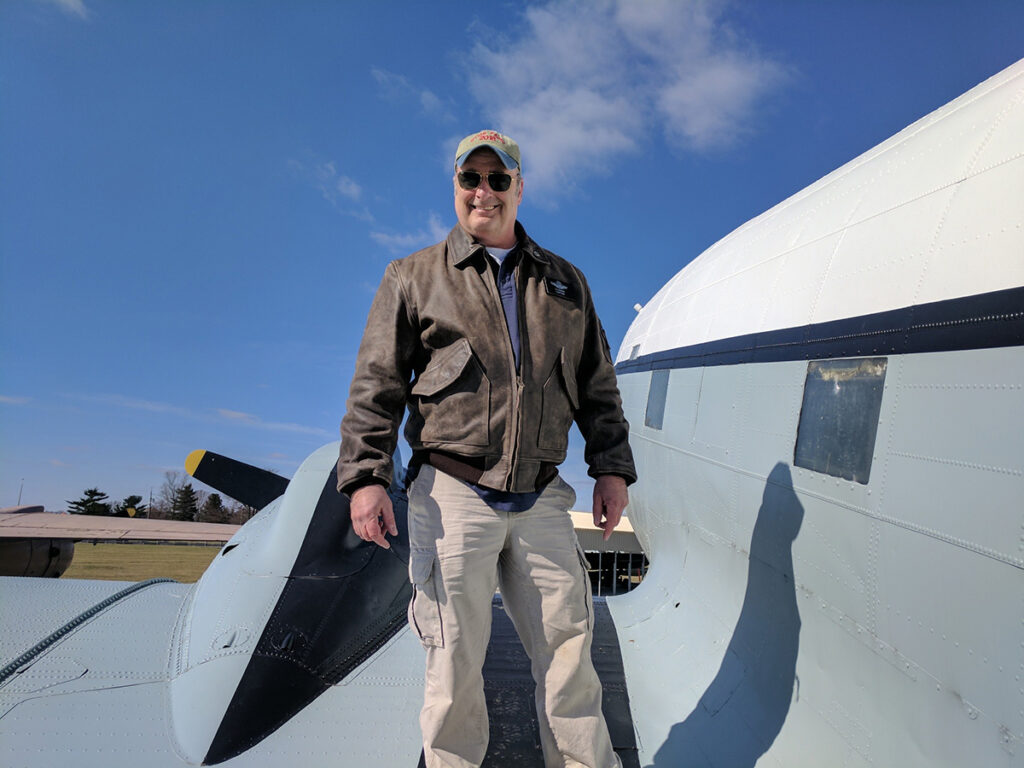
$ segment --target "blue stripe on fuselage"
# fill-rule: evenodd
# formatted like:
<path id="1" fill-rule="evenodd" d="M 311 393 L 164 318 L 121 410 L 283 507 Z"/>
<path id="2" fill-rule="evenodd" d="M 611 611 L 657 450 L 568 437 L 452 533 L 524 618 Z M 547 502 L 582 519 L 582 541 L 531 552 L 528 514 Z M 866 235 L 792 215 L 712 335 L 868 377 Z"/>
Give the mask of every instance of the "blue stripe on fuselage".
<path id="1" fill-rule="evenodd" d="M 1024 345 L 1024 286 L 1009 289 L 810 325 L 754 333 L 661 351 L 617 363 L 616 372 L 622 374 L 658 369 L 700 367 L 759 362 L 772 362 L 964 350 Z"/>

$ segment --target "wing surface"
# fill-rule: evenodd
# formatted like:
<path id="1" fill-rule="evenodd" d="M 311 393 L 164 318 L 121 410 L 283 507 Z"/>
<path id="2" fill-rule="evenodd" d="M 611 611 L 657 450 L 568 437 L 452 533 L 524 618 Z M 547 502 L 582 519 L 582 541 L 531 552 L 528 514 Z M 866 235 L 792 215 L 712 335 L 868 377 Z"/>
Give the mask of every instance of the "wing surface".
<path id="1" fill-rule="evenodd" d="M 63 514 L 46 512 L 0 514 L 0 538 L 30 538 L 94 540 L 147 541 L 228 541 L 240 528 L 236 525 L 182 521 Z"/>

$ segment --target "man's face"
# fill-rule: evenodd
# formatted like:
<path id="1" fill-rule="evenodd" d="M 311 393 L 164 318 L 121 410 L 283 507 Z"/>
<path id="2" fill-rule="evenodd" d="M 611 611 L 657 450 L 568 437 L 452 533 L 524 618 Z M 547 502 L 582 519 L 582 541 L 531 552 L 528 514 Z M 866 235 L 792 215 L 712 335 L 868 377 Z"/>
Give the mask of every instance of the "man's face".
<path id="1" fill-rule="evenodd" d="M 463 229 L 483 245 L 501 248 L 512 248 L 516 241 L 514 228 L 518 206 L 522 199 L 523 183 L 517 169 L 507 170 L 493 150 L 481 149 L 472 153 L 460 168 L 464 171 L 474 171 L 482 175 L 480 183 L 474 190 L 463 190 L 459 184 L 457 173 L 454 178 L 455 208 L 458 220 Z M 505 192 L 496 192 L 491 188 L 486 175 L 493 171 L 506 173 L 514 177 L 511 186 Z"/>

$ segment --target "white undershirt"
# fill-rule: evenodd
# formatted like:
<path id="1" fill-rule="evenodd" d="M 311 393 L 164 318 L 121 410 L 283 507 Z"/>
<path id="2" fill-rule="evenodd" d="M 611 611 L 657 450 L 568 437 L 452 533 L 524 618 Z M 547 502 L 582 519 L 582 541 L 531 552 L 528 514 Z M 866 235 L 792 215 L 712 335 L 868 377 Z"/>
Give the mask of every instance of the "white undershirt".
<path id="1" fill-rule="evenodd" d="M 515 247 L 504 249 L 485 246 L 486 249 L 490 256 L 500 265 L 504 259 Z"/>

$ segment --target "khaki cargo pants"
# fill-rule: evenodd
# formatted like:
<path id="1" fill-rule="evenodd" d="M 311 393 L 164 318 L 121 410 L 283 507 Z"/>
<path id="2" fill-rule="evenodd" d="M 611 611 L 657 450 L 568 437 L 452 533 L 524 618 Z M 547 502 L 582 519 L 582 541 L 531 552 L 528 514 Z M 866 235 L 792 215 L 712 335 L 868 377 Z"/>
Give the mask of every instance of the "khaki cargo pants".
<path id="1" fill-rule="evenodd" d="M 425 464 L 409 490 L 410 575 L 415 590 L 409 608 L 409 619 L 427 651 L 425 699 L 420 718 L 427 768 L 480 766 L 487 750 L 489 731 L 483 684 L 482 668 L 490 636 L 492 601 L 496 588 L 529 656 L 536 687 L 536 706 L 546 768 L 560 767 L 611 768 L 620 764 L 612 748 L 601 706 L 601 685 L 590 659 L 593 619 L 589 581 L 568 510 L 575 502 L 575 493 L 557 476 L 529 511 L 514 513 L 493 510 L 467 485 Z"/>

